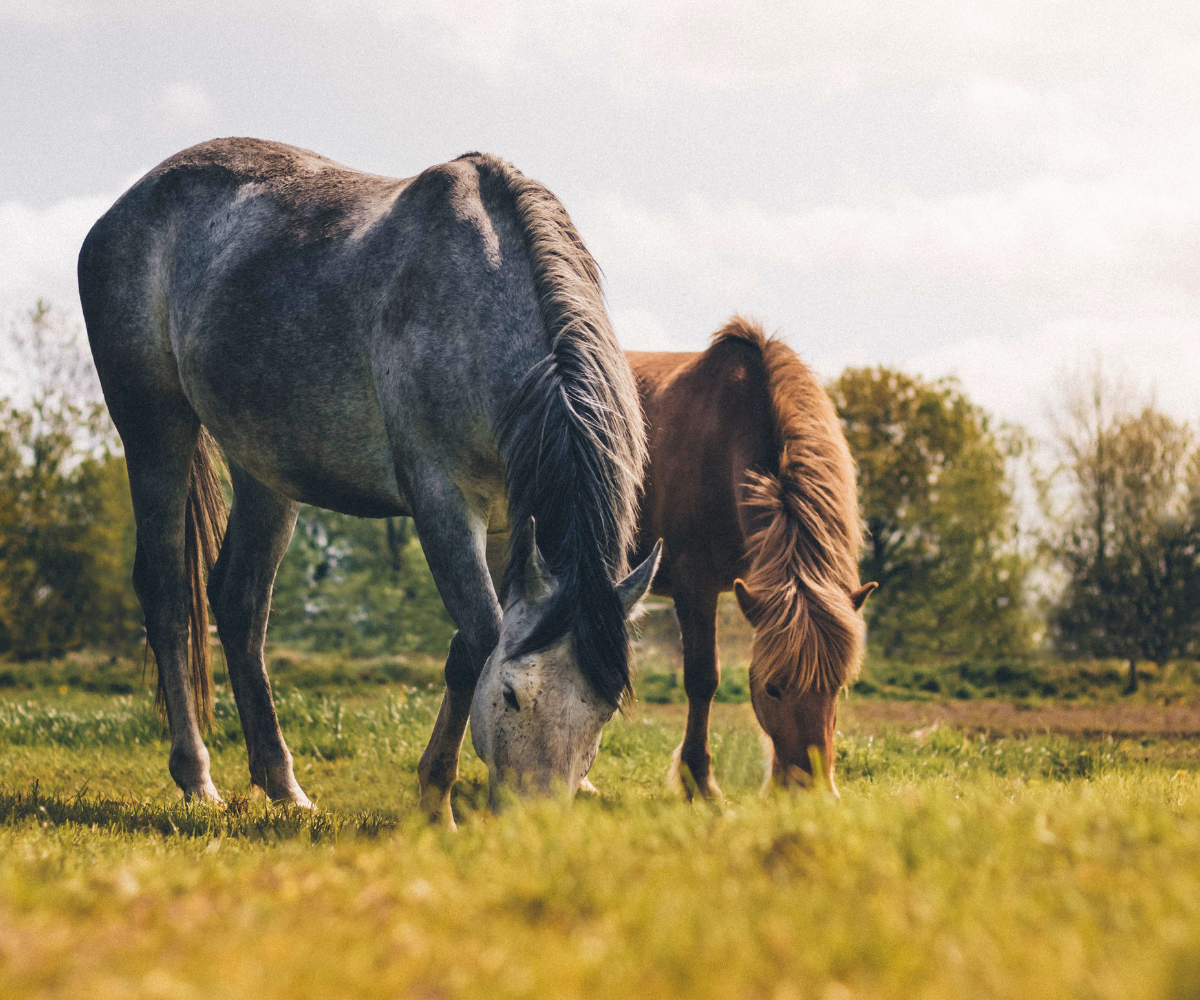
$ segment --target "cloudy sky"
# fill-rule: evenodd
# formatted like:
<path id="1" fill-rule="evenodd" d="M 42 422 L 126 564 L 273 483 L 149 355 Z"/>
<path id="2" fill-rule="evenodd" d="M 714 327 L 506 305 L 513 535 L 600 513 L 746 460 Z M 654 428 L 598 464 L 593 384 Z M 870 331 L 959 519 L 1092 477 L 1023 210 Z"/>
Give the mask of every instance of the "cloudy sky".
<path id="1" fill-rule="evenodd" d="M 555 4 L 364 0 L 211 3 L 0 0 L 0 314 L 9 316 L 41 296 L 77 315 L 73 262 L 87 228 L 138 175 L 180 148 L 217 135 L 255 135 L 308 147 L 353 166 L 403 177 L 473 148 L 498 153 L 547 184 L 566 204 L 603 267 L 617 329 L 627 347 L 694 349 L 734 310 L 758 317 L 828 376 L 848 364 L 887 363 L 929 376 L 957 374 L 973 397 L 1003 417 L 1039 427 L 1058 372 L 1100 354 L 1179 417 L 1200 417 L 1200 4 L 915 0 L 903 4 L 589 0 Z"/>

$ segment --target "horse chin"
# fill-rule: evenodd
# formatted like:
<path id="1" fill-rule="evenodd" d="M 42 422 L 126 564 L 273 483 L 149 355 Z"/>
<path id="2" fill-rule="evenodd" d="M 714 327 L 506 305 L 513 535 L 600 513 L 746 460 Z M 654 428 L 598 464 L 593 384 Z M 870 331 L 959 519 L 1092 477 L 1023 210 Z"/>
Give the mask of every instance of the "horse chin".
<path id="1" fill-rule="evenodd" d="M 612 708 L 595 697 L 566 652 L 570 644 L 565 643 L 511 662 L 493 657 L 478 682 L 471 709 L 471 734 L 476 752 L 489 768 L 489 802 L 495 810 L 510 796 L 573 797 L 596 755 L 603 726 L 613 714 Z"/>
<path id="2" fill-rule="evenodd" d="M 836 785 L 832 769 L 825 766 L 823 753 L 816 747 L 811 748 L 816 759 L 810 759 L 805 766 L 795 763 L 786 763 L 777 758 L 770 740 L 764 736 L 765 757 L 764 762 L 764 777 L 760 793 L 765 795 L 776 789 L 789 791 L 822 789 L 834 797 L 840 799 L 840 793 Z"/>
<path id="3" fill-rule="evenodd" d="M 837 694 L 812 689 L 801 695 L 785 694 L 781 699 L 774 699 L 752 688 L 752 700 L 755 712 L 763 731 L 762 738 L 764 753 L 764 792 L 772 788 L 825 788 L 836 796 L 832 763 L 834 729 L 836 722 Z"/>
<path id="4" fill-rule="evenodd" d="M 763 776 L 759 792 L 764 795 L 768 793 L 774 785 L 775 759 L 775 749 L 773 740 L 762 730 L 759 734 L 760 743 L 763 756 L 762 758 Z"/>

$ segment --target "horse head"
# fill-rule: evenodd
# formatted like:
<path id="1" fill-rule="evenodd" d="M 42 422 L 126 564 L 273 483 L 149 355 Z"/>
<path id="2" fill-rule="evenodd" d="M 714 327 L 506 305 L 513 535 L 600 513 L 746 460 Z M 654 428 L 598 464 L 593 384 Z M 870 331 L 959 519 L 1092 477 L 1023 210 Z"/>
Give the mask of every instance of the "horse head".
<path id="1" fill-rule="evenodd" d="M 539 549 L 531 517 L 528 554 L 523 573 L 511 575 L 499 641 L 480 674 L 471 708 L 471 734 L 476 753 L 488 765 L 492 805 L 496 807 L 504 789 L 545 794 L 559 789 L 572 796 L 588 773 L 597 752 L 602 729 L 618 707 L 595 690 L 580 667 L 576 644 L 587 639 L 573 629 L 545 647 L 525 650 L 525 640 L 536 632 L 547 614 L 556 614 L 556 601 L 562 581 L 551 572 Z M 658 565 L 662 544 L 660 540 L 649 557 L 611 589 L 627 618 L 649 589 Z"/>
<path id="2" fill-rule="evenodd" d="M 782 669 L 753 654 L 749 673 L 751 700 L 755 714 L 766 735 L 768 744 L 767 783 L 785 787 L 810 787 L 816 784 L 824 785 L 837 795 L 834 779 L 834 741 L 838 698 L 842 685 L 818 673 L 809 684 L 795 683 L 800 671 Z M 740 578 L 734 585 L 735 595 L 747 619 L 757 630 L 764 619 L 763 599 L 748 589 Z M 855 612 L 860 611 L 866 599 L 878 586 L 869 582 L 848 595 Z M 848 676 L 856 663 L 834 671 L 837 677 Z M 754 654 L 761 652 L 756 641 Z"/>

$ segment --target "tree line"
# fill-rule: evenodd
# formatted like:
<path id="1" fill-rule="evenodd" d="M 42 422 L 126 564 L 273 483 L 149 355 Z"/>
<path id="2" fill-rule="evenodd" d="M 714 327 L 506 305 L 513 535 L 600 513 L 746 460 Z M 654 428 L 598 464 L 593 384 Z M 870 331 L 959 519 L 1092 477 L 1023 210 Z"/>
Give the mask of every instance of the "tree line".
<path id="1" fill-rule="evenodd" d="M 1120 658 L 1129 665 L 1129 687 L 1137 687 L 1139 664 L 1195 656 L 1200 649 L 1200 455 L 1192 428 L 1136 398 L 1097 366 L 1060 389 L 1051 441 L 1036 442 L 1017 428 L 999 425 L 952 380 L 929 380 L 879 366 L 848 369 L 828 386 L 859 468 L 861 505 L 867 530 L 861 578 L 881 583 L 867 610 L 870 648 L 885 658 L 998 660 L 1050 649 L 1067 658 Z M 130 583 L 135 535 L 123 458 L 78 332 L 40 304 L 12 334 L 31 381 L 20 404 L 5 402 L 0 410 L 0 654 L 19 659 L 52 656 L 85 646 L 129 651 L 142 641 L 142 617 Z M 359 654 L 444 650 L 453 631 L 407 519 L 363 520 L 304 506 L 274 591 L 271 637 L 294 646 Z M 1017 487 L 1029 495 L 1019 511 Z"/>

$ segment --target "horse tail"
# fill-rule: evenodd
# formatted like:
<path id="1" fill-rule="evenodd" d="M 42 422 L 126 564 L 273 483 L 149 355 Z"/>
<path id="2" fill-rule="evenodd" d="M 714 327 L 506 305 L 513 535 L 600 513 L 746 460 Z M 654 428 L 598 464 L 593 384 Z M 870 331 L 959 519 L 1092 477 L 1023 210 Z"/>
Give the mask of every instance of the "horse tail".
<path id="1" fill-rule="evenodd" d="M 189 620 L 191 685 L 198 720 L 203 731 L 211 727 L 213 714 L 211 647 L 206 583 L 218 556 L 228 519 L 228 508 L 219 472 L 222 462 L 219 447 L 207 430 L 202 426 L 191 464 L 185 514 L 185 568 L 190 594 Z M 161 669 L 158 673 L 156 705 L 165 709 L 165 694 Z"/>
<path id="2" fill-rule="evenodd" d="M 627 573 L 627 560 L 636 538 L 640 492 L 648 456 L 643 419 L 633 374 L 612 329 L 603 298 L 600 270 L 562 204 L 546 188 L 496 157 L 467 153 L 479 171 L 485 190 L 506 201 L 524 241 L 548 353 L 528 371 L 500 419 L 499 438 L 506 465 L 510 523 L 513 527 L 505 588 L 520 582 L 530 551 L 529 518 L 536 518 L 538 548 L 558 583 L 553 602 L 514 655 L 539 650 L 573 633 L 577 663 L 596 692 L 615 707 L 630 689 L 630 648 L 625 611 L 613 585 Z"/>
<path id="3" fill-rule="evenodd" d="M 863 629 L 851 596 L 858 586 L 858 560 L 863 534 L 857 498 L 856 469 L 833 404 L 818 378 L 784 342 L 764 335 L 760 326 L 735 315 L 713 340 L 738 339 L 755 346 L 761 354 L 770 402 L 778 462 L 774 469 L 748 470 L 741 501 L 755 530 L 747 542 L 751 566 L 744 585 L 749 592 L 755 618 L 755 662 L 760 664 L 762 684 L 772 679 L 788 688 L 836 690 L 856 676 L 863 655 Z"/>

